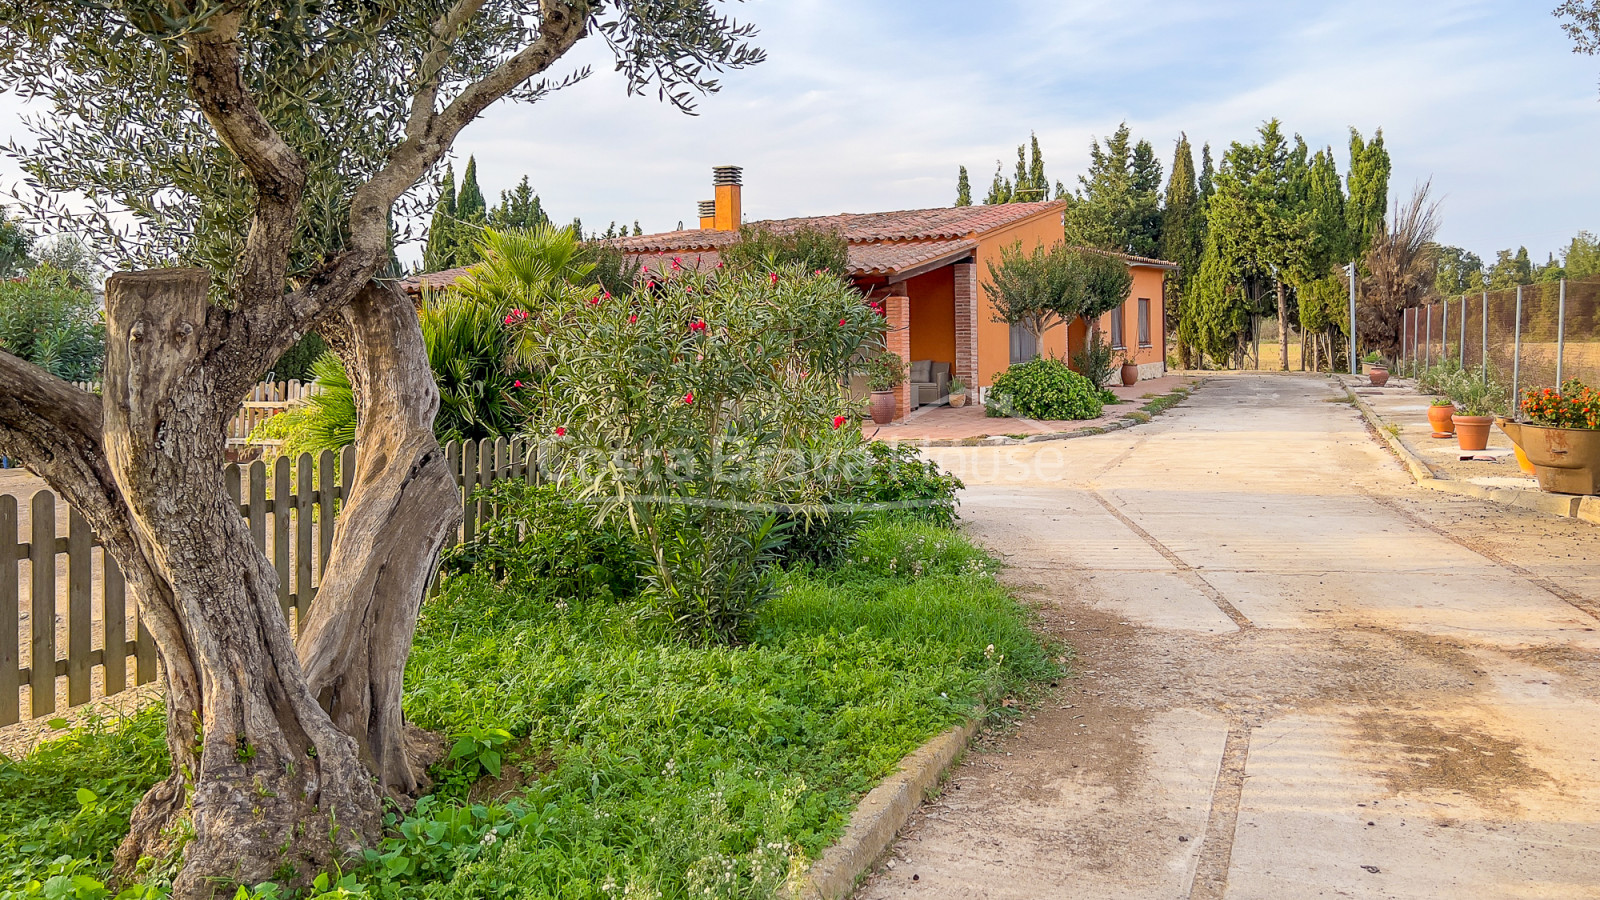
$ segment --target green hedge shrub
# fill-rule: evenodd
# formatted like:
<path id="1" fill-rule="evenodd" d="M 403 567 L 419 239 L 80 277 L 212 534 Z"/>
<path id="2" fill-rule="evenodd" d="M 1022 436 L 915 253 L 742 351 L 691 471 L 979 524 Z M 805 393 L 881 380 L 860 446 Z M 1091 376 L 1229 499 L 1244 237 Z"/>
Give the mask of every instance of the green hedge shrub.
<path id="1" fill-rule="evenodd" d="M 986 400 L 986 414 L 992 417 L 1009 416 L 1043 420 L 1079 420 L 1097 418 L 1103 409 L 1102 392 L 1086 378 L 1073 371 L 1062 361 L 1047 357 L 1041 357 L 1032 361 L 1012 366 L 996 378 Z"/>

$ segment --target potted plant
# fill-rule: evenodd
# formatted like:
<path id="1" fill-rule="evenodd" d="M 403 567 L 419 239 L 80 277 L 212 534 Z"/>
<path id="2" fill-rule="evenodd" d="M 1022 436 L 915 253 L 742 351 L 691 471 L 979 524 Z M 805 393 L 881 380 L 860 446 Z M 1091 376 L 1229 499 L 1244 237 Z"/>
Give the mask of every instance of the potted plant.
<path id="1" fill-rule="evenodd" d="M 1543 491 L 1570 494 L 1600 494 L 1600 392 L 1576 380 L 1568 380 L 1559 392 L 1548 388 L 1528 390 L 1524 395 L 1522 409 L 1531 422 L 1522 424 L 1501 420 L 1500 426 L 1532 464 Z"/>
<path id="2" fill-rule="evenodd" d="M 1120 368 L 1121 381 L 1123 386 L 1132 386 L 1137 384 L 1139 380 L 1139 367 L 1125 351 L 1120 356 L 1121 363 Z"/>
<path id="3" fill-rule="evenodd" d="M 1456 411 L 1453 401 L 1444 396 L 1438 396 L 1433 398 L 1428 411 L 1428 419 L 1432 428 L 1432 438 L 1445 438 L 1453 436 L 1455 430 L 1452 420 Z"/>
<path id="4" fill-rule="evenodd" d="M 1369 381 L 1372 386 L 1381 387 L 1387 384 L 1390 373 L 1387 365 L 1380 353 L 1372 351 L 1364 359 L 1368 366 Z"/>
<path id="5" fill-rule="evenodd" d="M 877 425 L 887 425 L 895 419 L 897 410 L 896 390 L 906 379 L 906 365 L 898 354 L 886 351 L 869 358 L 866 363 L 866 375 L 871 394 L 869 407 L 872 419 Z"/>
<path id="6" fill-rule="evenodd" d="M 1453 414 L 1452 419 L 1460 449 L 1464 451 L 1480 451 L 1487 448 L 1490 429 L 1502 407 L 1503 388 L 1498 384 L 1484 377 L 1481 372 L 1476 374 L 1468 372 L 1453 380 L 1451 386 L 1452 399 L 1457 411 Z"/>
<path id="7" fill-rule="evenodd" d="M 962 379 L 954 378 L 949 383 L 949 388 L 948 405 L 953 408 L 959 408 L 965 406 L 967 402 L 967 387 Z"/>

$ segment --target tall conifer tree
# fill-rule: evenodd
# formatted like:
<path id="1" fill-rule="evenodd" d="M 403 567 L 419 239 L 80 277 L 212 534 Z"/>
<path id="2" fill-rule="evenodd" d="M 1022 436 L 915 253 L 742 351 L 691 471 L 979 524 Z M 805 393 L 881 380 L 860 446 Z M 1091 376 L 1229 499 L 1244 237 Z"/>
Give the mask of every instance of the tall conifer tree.
<path id="1" fill-rule="evenodd" d="M 967 169 L 963 164 L 959 169 L 956 201 L 954 205 L 958 207 L 972 206 L 971 186 Z"/>
<path id="2" fill-rule="evenodd" d="M 1365 142 L 1357 129 L 1351 128 L 1347 215 L 1353 259 L 1362 259 L 1381 230 L 1387 209 L 1387 199 L 1391 168 L 1390 158 L 1385 148 L 1381 128 L 1377 130 L 1371 142 Z"/>
<path id="3" fill-rule="evenodd" d="M 1184 306 L 1189 293 L 1188 286 L 1196 277 L 1204 245 L 1204 216 L 1201 208 L 1191 145 L 1185 133 L 1178 141 L 1166 191 L 1160 257 L 1180 266 L 1167 283 L 1165 310 L 1168 327 L 1177 333 L 1177 351 L 1181 365 L 1186 369 L 1192 365 L 1192 336 L 1184 326 Z"/>
<path id="4" fill-rule="evenodd" d="M 423 268 L 429 272 L 436 272 L 455 267 L 455 234 L 457 199 L 453 168 L 447 165 L 439 197 L 435 204 L 424 253 Z"/>

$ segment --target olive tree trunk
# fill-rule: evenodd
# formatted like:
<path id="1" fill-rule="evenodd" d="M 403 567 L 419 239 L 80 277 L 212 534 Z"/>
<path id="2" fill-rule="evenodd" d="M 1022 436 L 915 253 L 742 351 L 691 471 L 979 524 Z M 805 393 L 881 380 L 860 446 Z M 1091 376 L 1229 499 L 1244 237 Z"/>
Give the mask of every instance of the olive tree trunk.
<path id="1" fill-rule="evenodd" d="M 1279 279 L 1276 283 L 1276 293 L 1279 334 L 1280 356 L 1280 365 L 1281 371 L 1289 372 L 1288 339 L 1288 321 L 1286 284 Z"/>
<path id="2" fill-rule="evenodd" d="M 440 400 L 412 301 L 392 285 L 373 284 L 321 330 L 350 374 L 357 412 L 355 487 L 337 519 L 329 565 L 307 619 L 301 626 L 299 654 L 309 686 L 340 730 L 357 738 L 365 762 L 395 796 L 415 794 L 429 753 L 413 761 L 400 702 L 403 675 L 421 602 L 435 572 L 439 551 L 462 515 L 455 481 L 432 429 Z"/>
<path id="3" fill-rule="evenodd" d="M 418 610 L 441 546 L 461 509 L 431 426 L 438 402 L 413 305 L 390 287 L 369 286 L 328 327 L 349 360 L 363 418 L 357 442 L 355 487 L 336 528 L 332 553 L 298 653 L 277 598 L 277 578 L 224 487 L 226 425 L 239 406 L 240 368 L 252 368 L 229 349 L 232 311 L 208 304 L 209 271 L 169 269 L 117 275 L 107 285 L 107 355 L 103 394 L 98 399 L 0 351 L 0 442 L 56 487 L 89 521 L 122 571 L 163 663 L 171 772 L 134 810 L 129 834 L 116 853 L 117 871 L 126 876 L 144 856 L 182 858 L 175 897 L 231 895 L 231 886 L 273 880 L 299 881 L 357 855 L 379 837 L 384 789 L 397 796 L 416 791 L 420 781 L 401 710 L 401 680 Z"/>
<path id="4" fill-rule="evenodd" d="M 173 834 L 189 833 L 175 890 L 179 896 L 209 896 L 216 888 L 267 880 L 277 872 L 315 872 L 369 844 L 380 828 L 380 794 L 354 739 L 338 730 L 309 689 L 276 595 L 276 573 L 256 547 L 223 483 L 226 426 L 240 398 L 219 393 L 207 294 L 211 276 L 204 270 L 161 270 L 113 277 L 107 289 L 107 354 L 103 401 L 104 456 L 126 509 L 136 560 L 117 559 L 152 569 L 155 597 L 138 591 L 139 609 L 167 668 L 170 777 L 148 793 L 118 854 L 119 871 L 128 872 L 140 856 L 169 852 Z"/>

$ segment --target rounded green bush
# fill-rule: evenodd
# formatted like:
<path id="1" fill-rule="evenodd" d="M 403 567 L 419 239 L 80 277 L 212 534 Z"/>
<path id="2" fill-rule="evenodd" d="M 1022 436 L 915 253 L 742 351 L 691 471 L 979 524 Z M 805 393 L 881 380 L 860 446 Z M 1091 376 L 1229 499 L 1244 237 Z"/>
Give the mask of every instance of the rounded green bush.
<path id="1" fill-rule="evenodd" d="M 989 416 L 1009 416 L 1045 420 L 1079 420 L 1096 418 L 1101 414 L 1103 406 L 1101 392 L 1085 377 L 1073 371 L 1062 361 L 1046 356 L 1028 362 L 1014 365 L 998 376 L 989 391 L 985 409 Z"/>

